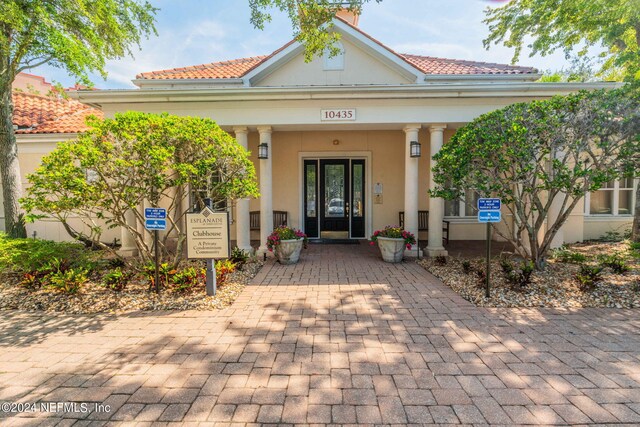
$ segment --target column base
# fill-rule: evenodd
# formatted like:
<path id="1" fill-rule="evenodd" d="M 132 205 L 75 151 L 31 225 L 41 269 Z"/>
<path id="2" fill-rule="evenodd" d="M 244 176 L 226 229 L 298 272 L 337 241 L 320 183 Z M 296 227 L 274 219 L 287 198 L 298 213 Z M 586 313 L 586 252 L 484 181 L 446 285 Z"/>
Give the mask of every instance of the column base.
<path id="1" fill-rule="evenodd" d="M 239 246 L 237 247 L 250 255 L 254 255 L 256 249 L 249 245 L 250 246 Z"/>
<path id="2" fill-rule="evenodd" d="M 431 257 L 442 256 L 448 256 L 448 251 L 443 247 L 436 247 L 432 248 L 428 247 L 426 249 L 427 256 Z"/>

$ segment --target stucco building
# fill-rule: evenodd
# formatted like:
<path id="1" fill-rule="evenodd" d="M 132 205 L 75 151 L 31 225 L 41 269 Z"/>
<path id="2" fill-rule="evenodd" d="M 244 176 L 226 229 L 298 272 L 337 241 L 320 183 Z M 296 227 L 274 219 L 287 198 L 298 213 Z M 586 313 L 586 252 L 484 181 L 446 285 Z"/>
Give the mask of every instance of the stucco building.
<path id="1" fill-rule="evenodd" d="M 404 212 L 404 228 L 416 233 L 419 227 L 419 210 L 428 211 L 429 232 L 421 234 L 427 254 L 444 254 L 442 224 L 445 219 L 450 225 L 448 238 L 452 240 L 483 240 L 485 227 L 477 223 L 473 193 L 464 201 L 446 201 L 427 195 L 431 184 L 431 158 L 451 137 L 458 128 L 482 114 L 514 103 L 569 93 L 577 90 L 610 87 L 609 83 L 535 83 L 541 75 L 534 68 L 397 53 L 359 29 L 348 16 L 335 19 L 335 30 L 341 34 L 340 55 L 319 57 L 308 63 L 304 61 L 304 47 L 293 40 L 269 55 L 142 73 L 133 80 L 138 89 L 83 91 L 76 93 L 79 101 L 99 109 L 108 117 L 126 110 L 210 117 L 249 150 L 258 173 L 261 196 L 258 200 L 239 200 L 233 208 L 231 232 L 240 248 L 248 249 L 251 240 L 260 240 L 262 249 L 273 224 L 273 211 L 286 212 L 288 224 L 302 229 L 313 238 L 368 238 L 375 229 L 399 222 L 399 213 Z M 572 242 L 600 236 L 608 230 L 618 230 L 631 222 L 634 181 L 612 182 L 607 188 L 587 197 L 560 232 L 559 241 Z M 422 144 L 422 157 L 411 157 L 411 142 Z M 259 212 L 261 228 L 253 230 L 250 212 Z M 133 243 L 124 233 L 121 240 L 125 249 Z M 25 137 L 20 137 L 22 147 L 27 147 Z M 259 158 L 260 146 L 266 155 Z"/>

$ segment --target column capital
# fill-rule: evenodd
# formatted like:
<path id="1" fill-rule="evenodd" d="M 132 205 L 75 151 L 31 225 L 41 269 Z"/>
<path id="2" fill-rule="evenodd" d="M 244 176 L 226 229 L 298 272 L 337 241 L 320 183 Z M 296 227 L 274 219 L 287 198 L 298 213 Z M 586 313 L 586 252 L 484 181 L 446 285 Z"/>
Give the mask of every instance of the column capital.
<path id="1" fill-rule="evenodd" d="M 257 129 L 260 134 L 267 133 L 272 133 L 272 129 L 271 126 L 257 126 Z"/>
<path id="2" fill-rule="evenodd" d="M 406 124 L 403 130 L 406 133 L 414 131 L 416 132 L 420 130 L 422 126 L 421 124 L 417 124 L 413 123 L 415 124 Z"/>
<path id="3" fill-rule="evenodd" d="M 248 127 L 244 126 L 236 126 L 232 129 L 235 134 L 246 134 L 249 132 Z"/>
<path id="4" fill-rule="evenodd" d="M 447 128 L 447 124 L 430 124 L 429 127 L 430 132 L 434 132 L 443 131 Z"/>

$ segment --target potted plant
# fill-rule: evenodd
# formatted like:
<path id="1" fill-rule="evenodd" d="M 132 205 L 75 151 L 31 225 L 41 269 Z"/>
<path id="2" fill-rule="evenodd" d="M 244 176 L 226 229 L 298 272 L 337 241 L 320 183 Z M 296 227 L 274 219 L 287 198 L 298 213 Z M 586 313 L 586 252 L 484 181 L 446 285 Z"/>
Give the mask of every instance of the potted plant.
<path id="1" fill-rule="evenodd" d="M 384 261 L 394 263 L 402 261 L 405 249 L 411 249 L 412 245 L 416 243 L 415 236 L 409 232 L 400 227 L 387 226 L 382 230 L 376 230 L 371 237 L 371 245 L 377 243 Z"/>
<path id="2" fill-rule="evenodd" d="M 278 261 L 282 264 L 294 264 L 298 262 L 301 250 L 307 243 L 307 238 L 306 234 L 299 230 L 285 226 L 279 226 L 268 236 L 267 241 L 268 250 L 274 252 Z"/>

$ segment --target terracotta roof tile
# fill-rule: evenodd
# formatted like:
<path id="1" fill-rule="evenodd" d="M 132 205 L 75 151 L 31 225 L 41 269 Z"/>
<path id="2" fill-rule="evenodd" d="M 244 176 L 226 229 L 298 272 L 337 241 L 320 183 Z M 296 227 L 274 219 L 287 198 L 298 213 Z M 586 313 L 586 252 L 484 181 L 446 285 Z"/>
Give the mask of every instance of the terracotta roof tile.
<path id="1" fill-rule="evenodd" d="M 264 55 L 225 61 L 171 69 L 147 72 L 139 74 L 135 78 L 142 79 L 208 79 L 231 78 L 237 78 L 241 77 L 251 69 L 268 57 Z"/>
<path id="2" fill-rule="evenodd" d="M 504 64 L 488 63 L 475 61 L 461 60 L 398 53 L 355 26 L 341 18 L 337 17 L 355 30 L 425 74 L 438 75 L 520 75 L 537 74 L 538 70 L 532 67 L 513 66 Z M 142 73 L 136 76 L 139 79 L 210 79 L 241 78 L 250 71 L 288 46 L 296 40 L 292 40 L 269 55 L 250 57 L 186 67 L 154 71 Z"/>
<path id="3" fill-rule="evenodd" d="M 14 105 L 13 124 L 20 128 L 15 132 L 22 134 L 27 133 L 31 134 L 38 133 L 75 133 L 84 131 L 88 128 L 85 123 L 85 118 L 90 115 L 94 115 L 98 117 L 103 117 L 102 111 L 90 107 L 75 100 L 31 94 L 14 90 L 12 97 Z"/>
<path id="4" fill-rule="evenodd" d="M 483 75 L 506 74 L 510 75 L 517 74 L 536 74 L 537 70 L 532 67 L 515 66 L 495 63 L 491 63 L 463 60 L 457 60 L 425 56 L 406 54 L 398 54 L 426 74 L 439 75 Z"/>

